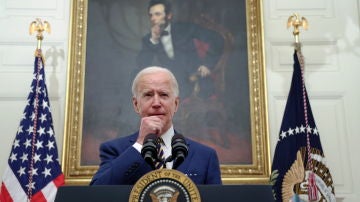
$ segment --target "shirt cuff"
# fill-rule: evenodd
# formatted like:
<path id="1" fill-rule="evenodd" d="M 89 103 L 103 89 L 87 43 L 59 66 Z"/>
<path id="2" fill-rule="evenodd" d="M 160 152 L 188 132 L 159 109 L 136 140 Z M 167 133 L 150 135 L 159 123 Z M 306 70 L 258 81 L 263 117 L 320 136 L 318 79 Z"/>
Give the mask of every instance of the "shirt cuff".
<path id="1" fill-rule="evenodd" d="M 139 153 L 141 153 L 142 145 L 140 143 L 136 142 L 132 145 Z"/>

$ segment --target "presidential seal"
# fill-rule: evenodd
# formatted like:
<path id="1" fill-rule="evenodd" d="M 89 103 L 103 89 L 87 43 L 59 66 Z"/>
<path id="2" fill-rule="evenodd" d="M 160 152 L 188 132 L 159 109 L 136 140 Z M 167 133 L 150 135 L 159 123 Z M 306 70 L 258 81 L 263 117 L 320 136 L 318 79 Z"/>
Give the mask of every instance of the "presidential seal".
<path id="1" fill-rule="evenodd" d="M 129 202 L 201 202 L 200 194 L 194 182 L 188 177 L 182 173 L 176 170 L 170 169 L 159 169 L 148 173 L 139 179 L 133 187 L 130 194 L 129 198 Z"/>

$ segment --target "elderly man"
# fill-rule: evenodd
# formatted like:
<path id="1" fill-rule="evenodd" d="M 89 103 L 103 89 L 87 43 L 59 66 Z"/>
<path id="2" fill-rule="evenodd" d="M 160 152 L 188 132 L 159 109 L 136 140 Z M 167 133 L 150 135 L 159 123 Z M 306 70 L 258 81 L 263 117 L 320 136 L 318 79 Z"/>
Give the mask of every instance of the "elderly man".
<path id="1" fill-rule="evenodd" d="M 172 136 L 179 134 L 174 129 L 172 120 L 179 106 L 179 89 L 177 81 L 173 74 L 168 69 L 159 67 L 149 67 L 140 71 L 135 78 L 133 82 L 132 89 L 133 96 L 132 101 L 135 112 L 139 114 L 140 118 L 140 123 L 139 130 L 133 134 L 126 137 L 120 138 L 103 143 L 100 147 L 100 153 L 101 163 L 99 169 L 91 181 L 91 185 L 98 185 L 133 184 L 141 177 L 145 174 L 155 169 L 145 161 L 141 153 L 142 148 L 145 140 L 149 134 L 160 137 L 163 145 L 164 158 L 170 157 L 172 151 L 171 144 Z M 176 168 L 185 174 L 189 177 L 197 184 L 221 184 L 221 178 L 218 158 L 215 150 L 211 148 L 186 138 L 185 140 L 188 150 L 188 154 L 184 161 Z M 174 162 L 170 160 L 165 167 L 171 169 Z"/>

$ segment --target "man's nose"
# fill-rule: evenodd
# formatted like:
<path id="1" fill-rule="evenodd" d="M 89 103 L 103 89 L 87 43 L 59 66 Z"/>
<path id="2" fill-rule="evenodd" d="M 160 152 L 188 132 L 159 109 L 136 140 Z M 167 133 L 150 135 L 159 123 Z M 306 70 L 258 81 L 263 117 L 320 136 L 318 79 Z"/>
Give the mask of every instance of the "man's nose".
<path id="1" fill-rule="evenodd" d="M 151 15 L 150 17 L 150 21 L 154 22 L 156 19 L 155 15 Z"/>
<path id="2" fill-rule="evenodd" d="M 160 98 L 160 96 L 158 95 L 154 95 L 153 100 L 153 106 L 156 107 L 161 105 Z"/>

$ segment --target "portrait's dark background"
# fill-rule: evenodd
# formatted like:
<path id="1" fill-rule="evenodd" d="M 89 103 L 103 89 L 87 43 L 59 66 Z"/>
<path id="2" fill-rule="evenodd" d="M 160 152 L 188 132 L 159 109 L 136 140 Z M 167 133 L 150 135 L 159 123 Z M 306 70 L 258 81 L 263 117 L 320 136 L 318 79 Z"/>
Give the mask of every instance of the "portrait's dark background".
<path id="1" fill-rule="evenodd" d="M 136 57 L 141 47 L 141 39 L 150 30 L 147 8 L 148 0 L 89 0 L 88 5 L 85 80 L 85 86 L 83 120 L 83 131 L 81 165 L 99 165 L 98 150 L 100 143 L 109 139 L 128 135 L 138 130 L 139 117 L 132 108 L 131 97 L 131 82 L 137 72 Z M 198 100 L 188 99 L 181 103 L 179 111 L 176 115 L 174 126 L 176 130 L 191 138 L 207 144 L 217 150 L 221 164 L 251 164 L 252 160 L 250 112 L 247 41 L 245 0 L 172 0 L 174 17 L 174 21 L 187 21 L 192 22 L 201 16 L 206 16 L 233 36 L 233 42 L 224 67 L 224 88 L 216 97 L 209 100 Z M 205 111 L 196 112 L 200 107 L 205 107 Z"/>

